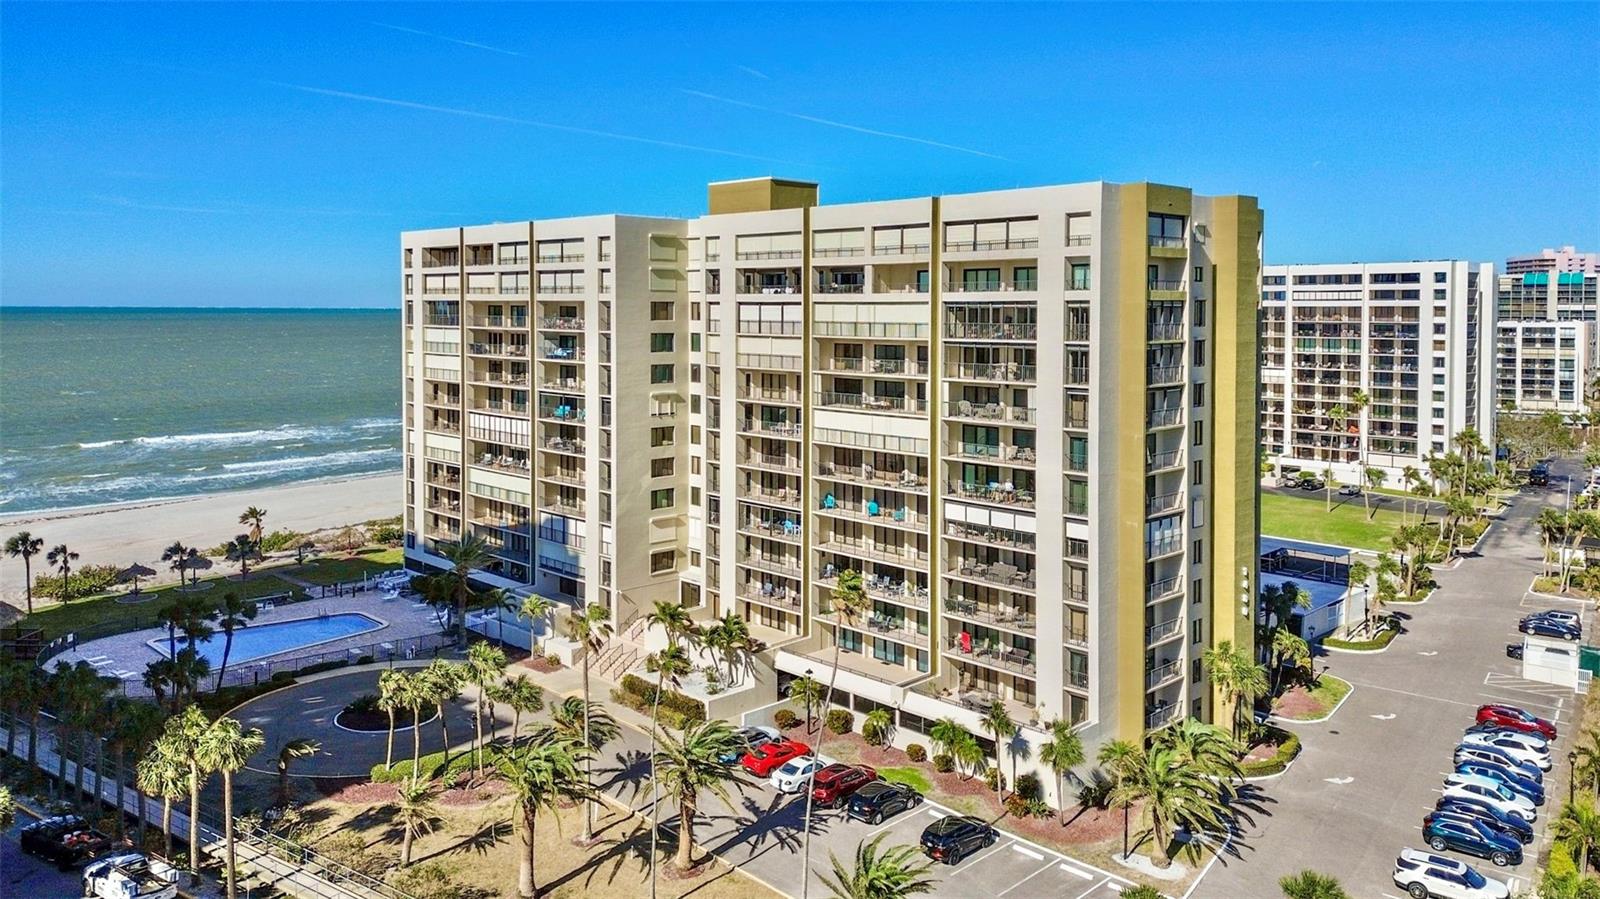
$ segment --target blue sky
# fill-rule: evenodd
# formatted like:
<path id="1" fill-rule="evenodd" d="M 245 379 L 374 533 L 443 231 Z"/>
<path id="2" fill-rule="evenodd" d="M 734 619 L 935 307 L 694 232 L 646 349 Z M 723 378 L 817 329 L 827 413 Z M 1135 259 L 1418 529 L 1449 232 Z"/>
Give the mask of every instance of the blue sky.
<path id="1" fill-rule="evenodd" d="M 0 301 L 7 304 L 396 306 L 398 233 L 401 229 L 611 211 L 688 216 L 702 212 L 706 181 L 771 174 L 821 181 L 825 203 L 1100 179 L 1187 184 L 1204 193 L 1254 193 L 1268 210 L 1268 259 L 1279 262 L 1458 256 L 1488 261 L 1565 242 L 1600 249 L 1600 4 L 1545 6 L 914 5 L 648 6 L 206 4 L 189 6 L 1 4 Z"/>

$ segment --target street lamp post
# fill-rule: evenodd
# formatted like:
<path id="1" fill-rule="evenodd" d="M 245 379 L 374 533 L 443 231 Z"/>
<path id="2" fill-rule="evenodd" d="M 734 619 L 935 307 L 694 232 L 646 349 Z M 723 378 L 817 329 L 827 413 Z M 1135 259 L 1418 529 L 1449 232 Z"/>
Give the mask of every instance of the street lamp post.
<path id="1" fill-rule="evenodd" d="M 808 681 L 806 693 L 806 733 L 811 734 L 812 710 L 812 695 L 811 682 L 813 682 L 813 669 L 809 668 L 805 672 L 805 676 Z"/>
<path id="2" fill-rule="evenodd" d="M 1575 764 L 1577 756 L 1576 751 L 1569 751 L 1566 758 L 1569 762 L 1569 806 L 1575 801 Z"/>

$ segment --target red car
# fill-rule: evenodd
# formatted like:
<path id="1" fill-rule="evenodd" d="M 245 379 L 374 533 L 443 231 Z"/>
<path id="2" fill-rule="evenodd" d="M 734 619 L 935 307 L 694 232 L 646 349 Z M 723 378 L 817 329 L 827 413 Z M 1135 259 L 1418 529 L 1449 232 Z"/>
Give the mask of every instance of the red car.
<path id="1" fill-rule="evenodd" d="M 740 763 L 748 772 L 758 777 L 767 777 L 777 768 L 790 760 L 810 753 L 810 747 L 803 743 L 787 738 L 762 744 L 743 756 Z"/>
<path id="2" fill-rule="evenodd" d="M 1549 741 L 1557 738 L 1557 727 L 1548 720 L 1535 716 L 1524 710 L 1514 706 L 1499 704 L 1486 704 L 1477 709 L 1476 722 L 1526 733 L 1539 734 Z"/>
<path id="3" fill-rule="evenodd" d="M 876 780 L 878 775 L 873 768 L 865 766 L 854 766 L 836 763 L 825 767 L 815 774 L 812 797 L 814 802 L 826 808 L 832 808 L 842 805 L 861 787 Z"/>

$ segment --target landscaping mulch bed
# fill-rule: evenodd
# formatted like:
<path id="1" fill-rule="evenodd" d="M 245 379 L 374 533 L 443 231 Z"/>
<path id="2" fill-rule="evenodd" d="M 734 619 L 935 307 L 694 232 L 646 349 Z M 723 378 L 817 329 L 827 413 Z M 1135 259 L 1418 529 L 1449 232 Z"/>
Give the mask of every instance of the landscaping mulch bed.
<path id="1" fill-rule="evenodd" d="M 324 794 L 334 801 L 356 805 L 382 805 L 397 801 L 398 785 L 352 779 L 341 781 L 322 779 L 317 784 Z M 482 805 L 506 794 L 506 787 L 501 781 L 490 779 L 475 783 L 470 772 L 464 772 L 447 788 L 437 794 L 435 800 L 439 805 L 459 808 Z"/>
<path id="2" fill-rule="evenodd" d="M 356 711 L 345 709 L 336 714 L 335 722 L 340 726 L 354 731 L 387 733 L 389 722 L 388 713 L 381 711 Z M 395 717 L 395 725 L 397 729 L 410 727 L 413 718 L 410 709 L 396 710 Z M 430 717 L 424 721 L 430 721 L 434 719 Z"/>
<path id="3" fill-rule="evenodd" d="M 1251 746 L 1249 750 L 1240 760 L 1241 764 L 1264 761 L 1273 757 L 1277 752 L 1279 744 L 1274 742 L 1260 742 Z"/>
<path id="4" fill-rule="evenodd" d="M 537 672 L 547 674 L 559 670 L 563 667 L 558 663 L 551 663 L 546 658 L 535 656 L 518 663 Z"/>
<path id="5" fill-rule="evenodd" d="M 1278 716 L 1288 718 L 1299 718 L 1318 717 L 1326 711 L 1318 700 L 1303 686 L 1295 686 L 1284 693 L 1273 706 L 1273 713 Z"/>

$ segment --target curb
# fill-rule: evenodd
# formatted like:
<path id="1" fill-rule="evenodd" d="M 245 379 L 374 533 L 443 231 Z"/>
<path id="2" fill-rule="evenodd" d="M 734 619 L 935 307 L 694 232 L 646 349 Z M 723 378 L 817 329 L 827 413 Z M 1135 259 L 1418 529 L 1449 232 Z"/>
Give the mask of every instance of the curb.
<path id="1" fill-rule="evenodd" d="M 1524 594 L 1545 599 L 1586 603 L 1593 603 L 1600 602 L 1600 599 L 1580 596 L 1566 596 L 1534 590 L 1534 586 L 1541 577 L 1546 575 L 1535 575 Z"/>
<path id="2" fill-rule="evenodd" d="M 1328 646 L 1324 644 L 1319 644 L 1325 652 L 1360 655 L 1380 654 L 1387 651 L 1392 647 L 1394 640 L 1392 640 L 1386 645 L 1377 649 L 1352 649 Z M 1400 636 L 1397 634 L 1396 639 Z"/>
<path id="3" fill-rule="evenodd" d="M 1305 751 L 1302 743 L 1301 750 L 1285 765 L 1284 769 L 1273 774 L 1261 775 L 1253 777 L 1245 777 L 1241 779 L 1245 782 L 1250 783 L 1265 782 L 1275 780 L 1287 774 Z"/>
<path id="4" fill-rule="evenodd" d="M 1435 585 L 1421 600 L 1403 600 L 1397 599 L 1389 601 L 1389 604 L 1404 606 L 1415 606 L 1427 604 L 1434 594 L 1438 592 L 1439 588 Z"/>
<path id="5" fill-rule="evenodd" d="M 1275 715 L 1269 715 L 1268 720 L 1291 724 L 1308 724 L 1325 722 L 1333 717 L 1356 690 L 1355 685 L 1348 681 L 1335 675 L 1325 674 L 1326 677 L 1331 677 L 1344 683 L 1350 688 L 1334 707 L 1321 717 L 1312 719 L 1300 719 L 1286 718 Z"/>

